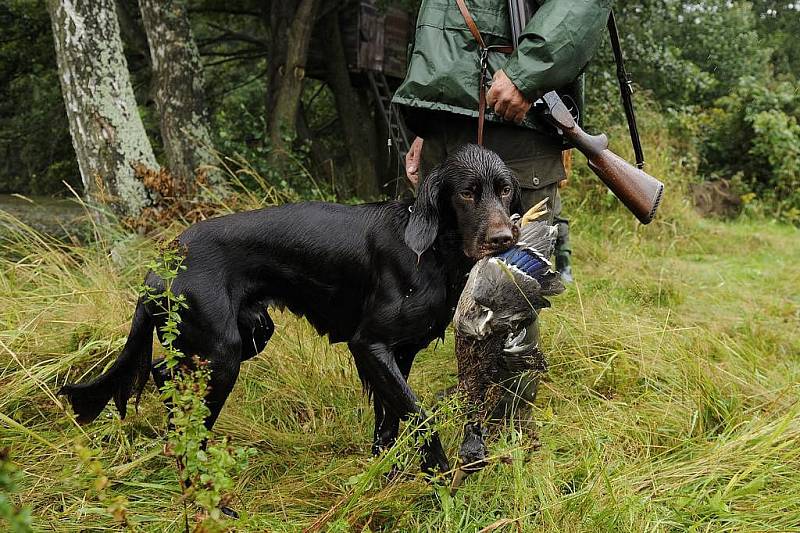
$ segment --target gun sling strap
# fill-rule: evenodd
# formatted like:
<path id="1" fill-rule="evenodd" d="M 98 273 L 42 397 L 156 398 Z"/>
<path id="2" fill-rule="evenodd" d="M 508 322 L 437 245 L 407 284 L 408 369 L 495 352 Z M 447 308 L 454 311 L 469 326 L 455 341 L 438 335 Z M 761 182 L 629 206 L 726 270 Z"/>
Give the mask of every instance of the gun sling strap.
<path id="1" fill-rule="evenodd" d="M 485 82 L 488 71 L 488 53 L 491 51 L 497 51 L 503 53 L 511 53 L 515 48 L 511 45 L 498 45 L 486 46 L 474 20 L 470 14 L 463 0 L 456 0 L 456 3 L 464 19 L 469 30 L 479 46 L 480 52 L 479 102 L 477 144 L 483 146 L 483 136 L 485 120 L 486 102 L 486 84 Z"/>
<path id="2" fill-rule="evenodd" d="M 625 69 L 624 62 L 615 15 L 611 10 L 607 24 L 612 49 L 617 69 L 617 74 L 621 96 L 634 152 L 636 161 L 637 168 L 642 169 L 644 166 L 644 157 L 643 150 L 640 139 L 632 100 L 633 88 L 632 82 Z"/>
<path id="3" fill-rule="evenodd" d="M 616 64 L 621 94 L 638 168 L 644 168 L 644 158 L 632 103 L 632 84 L 625 71 L 618 32 L 613 12 L 611 12 L 608 21 L 608 27 Z M 477 144 L 482 146 L 485 121 L 486 105 L 486 79 L 488 71 L 488 52 L 493 51 L 504 53 L 511 53 L 514 49 L 514 45 L 498 45 L 486 46 L 479 30 L 466 5 L 464 0 L 455 0 L 461 14 L 471 34 L 479 46 L 480 62 L 479 98 Z M 525 21 L 520 20 L 524 26 Z"/>

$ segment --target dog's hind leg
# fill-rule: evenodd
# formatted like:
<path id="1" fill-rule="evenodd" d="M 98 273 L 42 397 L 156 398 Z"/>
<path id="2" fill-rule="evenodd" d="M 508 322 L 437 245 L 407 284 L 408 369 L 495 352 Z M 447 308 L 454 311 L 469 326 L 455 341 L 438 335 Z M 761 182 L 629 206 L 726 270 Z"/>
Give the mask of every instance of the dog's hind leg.
<path id="1" fill-rule="evenodd" d="M 220 340 L 208 353 L 207 358 L 210 370 L 209 389 L 206 398 L 206 404 L 211 412 L 205 421 L 206 428 L 211 429 L 217 419 L 224 404 L 233 388 L 238 377 L 241 363 L 242 341 L 236 329 L 235 334 L 224 340 Z"/>
<path id="2" fill-rule="evenodd" d="M 205 421 L 206 428 L 211 429 L 235 383 L 239 372 L 239 362 L 224 358 L 217 358 L 209 361 L 210 370 L 209 387 L 205 402 L 211 412 Z M 171 379 L 170 372 L 163 363 L 164 359 L 158 359 L 152 366 L 152 375 L 159 391 L 163 388 L 167 381 Z M 172 427 L 171 417 L 172 407 L 171 400 L 165 398 L 164 403 L 168 411 L 168 426 Z"/>
<path id="3" fill-rule="evenodd" d="M 217 300 L 214 305 L 195 298 L 192 305 L 184 316 L 180 326 L 181 331 L 175 345 L 184 356 L 186 364 L 192 369 L 192 357 L 196 355 L 202 360 L 206 361 L 210 372 L 205 402 L 210 411 L 205 421 L 206 427 L 211 430 L 219 414 L 238 377 L 242 354 L 242 343 L 235 315 L 231 312 L 229 302 L 222 300 Z M 171 372 L 159 360 L 152 368 L 152 375 L 160 390 L 171 376 Z M 183 365 L 178 365 L 176 372 Z"/>
<path id="4" fill-rule="evenodd" d="M 204 400 L 209 409 L 209 414 L 204 421 L 204 425 L 211 430 L 220 413 L 223 406 L 235 383 L 238 376 L 241 358 L 241 341 L 237 333 L 224 340 L 215 343 L 200 356 L 208 362 L 210 372 L 207 393 Z M 163 363 L 164 359 L 160 359 L 152 365 L 152 374 L 157 386 L 160 391 L 167 381 L 171 379 L 172 374 Z M 238 519 L 238 512 L 225 505 L 220 505 L 221 513 Z M 168 427 L 173 430 L 171 401 L 167 398 L 164 402 L 168 410 Z M 183 468 L 186 460 L 184 456 L 177 456 L 179 469 Z M 189 346 L 185 346 L 180 349 L 185 353 L 191 353 Z M 184 479 L 187 488 L 192 485 L 191 479 Z M 201 443 L 202 450 L 206 448 L 207 441 Z M 187 362 L 190 368 L 194 367 L 193 363 Z"/>

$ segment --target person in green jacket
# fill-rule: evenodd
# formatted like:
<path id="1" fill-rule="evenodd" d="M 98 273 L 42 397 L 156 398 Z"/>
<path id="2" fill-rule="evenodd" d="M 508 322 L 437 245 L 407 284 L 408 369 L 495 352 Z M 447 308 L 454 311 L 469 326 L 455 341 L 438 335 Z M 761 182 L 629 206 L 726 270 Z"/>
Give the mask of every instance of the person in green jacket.
<path id="1" fill-rule="evenodd" d="M 489 52 L 488 61 L 492 82 L 486 99 L 493 112 L 487 113 L 485 145 L 500 155 L 516 174 L 523 189 L 523 206 L 529 206 L 548 197 L 551 222 L 561 209 L 557 184 L 566 177 L 561 157 L 562 143 L 527 115 L 532 103 L 548 90 L 570 88 L 574 90 L 581 73 L 603 38 L 612 0 L 529 0 L 532 16 L 522 33 L 514 53 Z M 413 184 L 457 146 L 476 140 L 478 107 L 480 60 L 479 46 L 470 32 L 454 0 L 423 0 L 419 10 L 413 47 L 406 77 L 394 95 L 393 102 L 403 107 L 408 126 L 417 135 L 406 161 L 407 173 Z M 511 44 L 511 35 L 507 0 L 466 0 L 466 4 L 487 46 Z M 558 217 L 560 241 L 557 245 L 557 266 L 570 280 L 567 221 Z"/>
<path id="2" fill-rule="evenodd" d="M 514 51 L 510 54 L 493 51 L 488 52 L 488 69 L 492 79 L 488 95 L 484 145 L 498 154 L 515 173 L 522 188 L 523 207 L 527 208 L 548 197 L 549 221 L 558 223 L 561 243 L 557 243 L 557 268 L 571 280 L 566 220 L 557 217 L 561 210 L 558 183 L 566 178 L 562 155 L 562 142 L 528 113 L 534 101 L 550 90 L 565 90 L 580 99 L 581 73 L 603 40 L 612 0 L 528 0 L 531 16 Z M 455 0 L 422 0 L 416 24 L 416 31 L 406 76 L 393 97 L 393 102 L 401 107 L 408 126 L 416 136 L 406 160 L 408 178 L 415 184 L 457 147 L 465 143 L 476 142 L 480 69 L 480 47 L 469 30 Z M 508 45 L 512 42 L 507 0 L 465 0 L 466 5 L 488 47 Z M 508 389 L 519 391 L 517 396 L 530 401 L 536 389 L 521 378 Z"/>

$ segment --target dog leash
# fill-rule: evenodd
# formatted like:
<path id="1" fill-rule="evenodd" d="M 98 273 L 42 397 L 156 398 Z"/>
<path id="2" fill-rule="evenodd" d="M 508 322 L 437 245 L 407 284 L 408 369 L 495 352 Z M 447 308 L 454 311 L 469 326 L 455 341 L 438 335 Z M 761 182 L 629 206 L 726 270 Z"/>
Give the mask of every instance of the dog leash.
<path id="1" fill-rule="evenodd" d="M 484 131 L 486 107 L 486 93 L 488 69 L 488 55 L 490 51 L 495 51 L 507 54 L 513 52 L 514 48 L 512 45 L 495 45 L 487 46 L 476 24 L 463 0 L 455 0 L 469 30 L 479 47 L 480 61 L 479 95 L 478 116 L 478 121 L 477 144 L 483 146 Z"/>

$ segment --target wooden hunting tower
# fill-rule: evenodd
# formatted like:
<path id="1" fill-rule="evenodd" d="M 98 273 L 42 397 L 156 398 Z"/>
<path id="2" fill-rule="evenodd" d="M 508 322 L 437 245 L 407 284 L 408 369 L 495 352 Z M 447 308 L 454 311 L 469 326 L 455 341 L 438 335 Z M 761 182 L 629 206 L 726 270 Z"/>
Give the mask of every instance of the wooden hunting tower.
<path id="1" fill-rule="evenodd" d="M 377 8 L 373 0 L 363 0 L 350 3 L 342 13 L 340 20 L 350 70 L 354 73 L 382 73 L 387 77 L 402 80 L 406 74 L 408 47 L 411 37 L 410 17 L 407 11 L 394 7 Z"/>
<path id="2" fill-rule="evenodd" d="M 403 160 L 409 148 L 408 136 L 400 115 L 391 103 L 392 92 L 405 77 L 410 43 L 413 37 L 412 17 L 407 10 L 388 5 L 379 6 L 377 0 L 352 0 L 340 11 L 339 23 L 352 84 L 366 93 L 387 128 L 392 145 Z M 324 43 L 315 43 L 310 48 L 307 74 L 312 77 L 323 77 L 319 73 L 323 72 L 326 59 Z"/>

